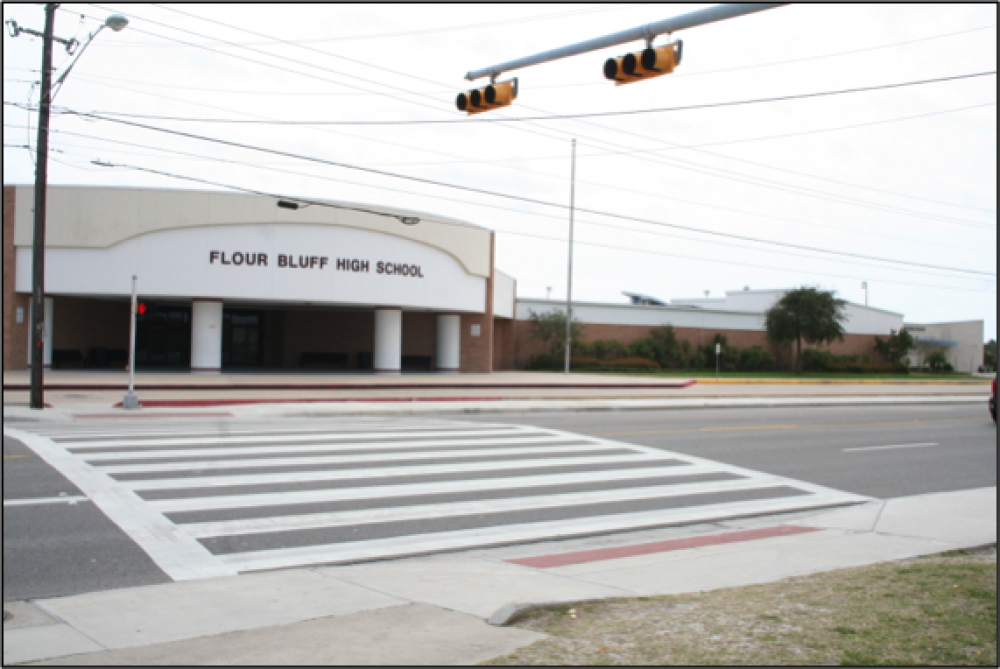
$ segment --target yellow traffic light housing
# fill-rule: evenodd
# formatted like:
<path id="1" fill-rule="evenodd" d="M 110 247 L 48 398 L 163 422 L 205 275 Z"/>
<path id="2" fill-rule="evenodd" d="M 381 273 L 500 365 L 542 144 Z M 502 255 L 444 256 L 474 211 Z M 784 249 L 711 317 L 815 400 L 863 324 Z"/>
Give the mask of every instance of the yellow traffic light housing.
<path id="1" fill-rule="evenodd" d="M 641 52 L 631 53 L 621 57 L 608 59 L 604 66 L 604 74 L 607 79 L 615 81 L 616 86 L 671 73 L 681 62 L 682 48 L 682 41 L 669 44 L 657 48 L 649 47 Z"/>
<path id="2" fill-rule="evenodd" d="M 510 105 L 516 97 L 518 92 L 517 77 L 505 82 L 493 83 L 480 89 L 475 89 L 458 95 L 456 101 L 457 108 L 461 111 L 465 111 L 470 115 L 476 114 Z"/>

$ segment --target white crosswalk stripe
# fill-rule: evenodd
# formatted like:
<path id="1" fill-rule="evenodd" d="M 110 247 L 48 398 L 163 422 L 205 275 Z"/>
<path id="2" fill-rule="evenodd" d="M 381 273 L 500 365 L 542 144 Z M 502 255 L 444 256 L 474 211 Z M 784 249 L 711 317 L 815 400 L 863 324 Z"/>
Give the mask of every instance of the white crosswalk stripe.
<path id="1" fill-rule="evenodd" d="M 177 421 L 150 419 L 139 426 L 118 421 L 5 428 L 4 433 L 25 443 L 72 482 L 176 580 L 303 565 L 332 564 L 570 536 L 611 532 L 864 502 L 867 498 L 802 482 L 662 450 L 542 428 L 427 419 L 342 418 L 329 420 L 240 422 L 230 419 Z"/>

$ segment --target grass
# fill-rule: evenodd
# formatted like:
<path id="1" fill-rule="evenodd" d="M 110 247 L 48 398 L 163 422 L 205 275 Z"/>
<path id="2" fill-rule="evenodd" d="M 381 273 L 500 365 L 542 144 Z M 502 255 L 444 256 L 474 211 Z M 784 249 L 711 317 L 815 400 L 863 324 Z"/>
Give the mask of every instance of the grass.
<path id="1" fill-rule="evenodd" d="M 801 665 L 824 664 L 857 665 L 944 665 L 997 666 L 996 549 L 985 555 L 957 552 L 793 578 L 774 583 L 683 595 L 615 600 L 538 610 L 515 622 L 517 626 L 549 634 L 548 638 L 483 664 L 496 665 L 701 665 L 708 664 Z"/>

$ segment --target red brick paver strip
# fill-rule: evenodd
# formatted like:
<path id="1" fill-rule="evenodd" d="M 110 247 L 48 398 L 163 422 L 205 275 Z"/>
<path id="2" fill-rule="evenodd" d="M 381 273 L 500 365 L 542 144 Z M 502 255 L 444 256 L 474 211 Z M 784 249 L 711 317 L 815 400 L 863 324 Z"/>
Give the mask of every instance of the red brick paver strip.
<path id="1" fill-rule="evenodd" d="M 777 526 L 768 528 L 730 532 L 721 534 L 693 537 L 634 545 L 531 557 L 505 560 L 507 562 L 540 569 L 558 567 L 584 563 L 695 548 L 706 546 L 740 542 L 819 531 L 820 528 L 785 526 Z"/>

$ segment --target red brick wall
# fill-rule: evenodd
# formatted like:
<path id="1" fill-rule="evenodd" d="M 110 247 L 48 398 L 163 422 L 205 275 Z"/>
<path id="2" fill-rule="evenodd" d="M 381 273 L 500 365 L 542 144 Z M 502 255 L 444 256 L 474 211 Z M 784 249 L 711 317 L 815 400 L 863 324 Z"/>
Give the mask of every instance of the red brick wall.
<path id="1" fill-rule="evenodd" d="M 2 350 L 4 370 L 12 370 L 27 369 L 28 344 L 30 321 L 30 294 L 15 294 L 15 283 L 16 265 L 14 241 L 16 205 L 16 189 L 12 186 L 3 186 L 2 262 L 2 292 L 3 346 Z M 16 323 L 16 312 L 18 307 L 23 308 L 23 323 Z"/>
<path id="2" fill-rule="evenodd" d="M 492 371 L 494 350 L 493 345 L 493 288 L 492 269 L 494 265 L 495 243 L 495 234 L 491 232 L 491 276 L 487 279 L 486 302 L 486 314 L 461 314 L 460 367 L 460 372 L 474 372 L 487 373 Z M 474 337 L 471 333 L 473 325 L 480 325 L 480 336 Z"/>
<path id="3" fill-rule="evenodd" d="M 53 312 L 53 350 L 76 349 L 86 358 L 90 348 L 129 349 L 129 321 L 130 303 L 123 301 L 113 301 L 87 298 L 61 297 L 54 297 Z"/>
<path id="4" fill-rule="evenodd" d="M 500 318 L 494 318 L 494 343 L 493 370 L 507 370 L 514 369 L 514 321 L 510 319 Z"/>
<path id="5" fill-rule="evenodd" d="M 435 369 L 436 363 L 436 314 L 429 312 L 408 312 L 404 311 L 402 317 L 402 355 L 432 356 L 431 370 Z"/>
<path id="6" fill-rule="evenodd" d="M 374 311 L 339 311 L 315 309 L 317 310 L 287 310 L 283 312 L 283 352 L 275 364 L 285 367 L 299 368 L 302 352 L 332 352 L 349 354 L 349 367 L 354 368 L 356 364 L 356 353 L 361 352 L 373 353 L 374 343 Z"/>
<path id="7" fill-rule="evenodd" d="M 728 345 L 746 349 L 756 344 L 780 357 L 784 354 L 780 349 L 768 343 L 765 331 L 726 330 L 674 327 L 678 340 L 691 342 L 692 347 L 712 342 L 717 333 L 726 335 Z M 599 340 L 616 340 L 626 345 L 636 340 L 649 337 L 651 330 L 656 326 L 585 324 L 582 339 L 586 344 Z M 544 343 L 531 336 L 531 322 L 518 320 L 514 324 L 514 336 L 516 348 L 516 366 L 523 369 L 527 364 L 529 356 L 543 354 L 549 352 Z M 803 344 L 803 348 L 813 348 L 830 351 L 837 355 L 856 354 L 874 356 L 875 335 L 847 334 L 843 342 L 835 342 L 830 345 L 817 345 Z"/>

